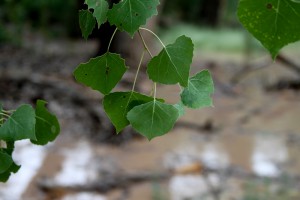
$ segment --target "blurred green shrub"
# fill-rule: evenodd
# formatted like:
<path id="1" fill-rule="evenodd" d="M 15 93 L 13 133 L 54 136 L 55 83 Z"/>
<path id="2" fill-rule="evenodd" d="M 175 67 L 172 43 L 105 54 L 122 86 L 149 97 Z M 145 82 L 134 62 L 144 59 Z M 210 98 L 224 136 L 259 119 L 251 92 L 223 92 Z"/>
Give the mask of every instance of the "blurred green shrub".
<path id="1" fill-rule="evenodd" d="M 22 32 L 25 27 L 40 29 L 51 36 L 62 35 L 71 35 L 78 31 L 77 24 L 73 22 L 78 20 L 78 14 L 77 16 L 78 8 L 78 0 L 37 0 L 39 1 L 31 0 L 1 0 L 0 9 L 0 42 L 7 41 L 15 41 L 21 38 Z"/>
<path id="2" fill-rule="evenodd" d="M 235 26 L 238 24 L 236 15 L 236 11 L 238 2 L 238 0 L 209 0 L 211 1 L 205 0 L 190 0 L 186 1 L 180 0 L 165 0 L 164 8 L 163 9 L 163 13 L 167 16 L 171 16 L 171 18 L 187 22 L 204 25 L 214 26 L 218 25 L 231 26 Z"/>

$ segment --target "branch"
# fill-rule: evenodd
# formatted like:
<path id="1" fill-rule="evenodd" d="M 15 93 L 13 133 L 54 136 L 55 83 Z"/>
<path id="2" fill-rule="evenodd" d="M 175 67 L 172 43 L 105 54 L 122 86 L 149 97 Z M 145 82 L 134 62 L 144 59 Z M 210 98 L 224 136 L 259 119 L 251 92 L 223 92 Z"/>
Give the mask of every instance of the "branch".
<path id="1" fill-rule="evenodd" d="M 282 63 L 283 65 L 284 63 L 284 66 L 294 71 L 300 76 L 300 66 L 299 66 L 295 63 L 282 54 L 279 54 L 276 59 L 276 61 L 278 61 Z"/>

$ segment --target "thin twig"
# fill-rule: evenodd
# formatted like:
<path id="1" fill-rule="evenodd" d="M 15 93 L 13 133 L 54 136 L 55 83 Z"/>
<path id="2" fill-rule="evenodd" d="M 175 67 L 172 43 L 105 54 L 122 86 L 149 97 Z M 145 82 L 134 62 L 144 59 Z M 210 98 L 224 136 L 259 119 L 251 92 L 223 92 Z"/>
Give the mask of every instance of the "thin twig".
<path id="1" fill-rule="evenodd" d="M 278 61 L 282 63 L 288 68 L 294 71 L 300 76 L 300 66 L 299 66 L 290 60 L 285 56 L 281 54 L 279 54 L 276 59 Z"/>
<path id="2" fill-rule="evenodd" d="M 116 28 L 113 33 L 111 38 L 110 39 L 109 45 L 108 46 L 107 51 L 108 53 L 113 39 L 118 29 L 119 28 Z"/>
<path id="3" fill-rule="evenodd" d="M 132 89 L 132 93 L 134 91 L 137 80 L 138 75 L 142 64 L 143 58 L 144 60 L 145 51 L 146 50 L 144 50 L 141 57 L 137 70 L 134 80 L 133 86 Z"/>
<path id="4" fill-rule="evenodd" d="M 138 33 L 142 41 L 143 45 L 145 49 L 149 54 L 151 57 L 152 59 L 153 57 L 153 56 L 144 39 L 139 29 Z M 155 81 L 153 86 L 154 88 L 154 93 L 152 90 L 150 95 L 152 96 L 152 93 L 155 101 L 156 95 L 156 89 L 157 85 Z M 162 42 L 156 34 L 150 30 L 145 28 L 139 28 L 141 29 L 149 31 L 157 37 L 164 47 L 165 48 L 164 44 Z"/>
<path id="5" fill-rule="evenodd" d="M 167 48 L 166 47 L 162 41 L 157 34 L 156 34 L 152 31 L 146 28 L 140 28 L 140 30 L 145 30 L 149 32 L 157 38 L 161 44 L 162 44 L 163 48 Z"/>
<path id="6" fill-rule="evenodd" d="M 142 41 L 144 47 L 146 51 L 147 49 L 147 51 L 151 57 L 152 59 L 153 57 L 153 56 L 145 41 L 141 33 L 140 32 L 139 30 L 138 33 Z"/>

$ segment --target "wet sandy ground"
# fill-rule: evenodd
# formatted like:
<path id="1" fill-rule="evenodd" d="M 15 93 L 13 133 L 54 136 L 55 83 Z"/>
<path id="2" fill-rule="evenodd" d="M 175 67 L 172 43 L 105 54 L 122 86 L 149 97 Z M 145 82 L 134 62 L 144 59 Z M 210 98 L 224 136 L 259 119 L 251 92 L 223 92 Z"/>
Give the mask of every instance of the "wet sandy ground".
<path id="1" fill-rule="evenodd" d="M 0 199 L 7 200 L 63 199 L 94 200 L 160 200 L 171 199 L 175 200 L 222 199 L 300 199 L 300 161 L 299 157 L 300 143 L 300 91 L 290 89 L 267 91 L 267 87 L 282 79 L 297 79 L 294 73 L 285 69 L 278 63 L 272 63 L 267 67 L 250 73 L 236 85 L 230 84 L 230 79 L 243 67 L 244 61 L 242 55 L 208 54 L 199 52 L 193 64 L 193 72 L 206 68 L 210 69 L 215 80 L 216 88 L 214 96 L 214 107 L 200 110 L 187 110 L 185 115 L 171 132 L 150 142 L 143 138 L 137 136 L 130 131 L 116 144 L 107 141 L 100 136 L 107 135 L 111 130 L 100 108 L 101 96 L 87 88 L 77 85 L 70 76 L 71 72 L 78 63 L 85 60 L 88 56 L 79 50 L 84 47 L 93 51 L 93 44 L 79 44 L 67 43 L 62 50 L 54 42 L 42 57 L 38 54 L 32 57 L 41 62 L 34 65 L 40 70 L 33 71 L 37 81 L 26 85 L 6 95 L 1 93 L 5 105 L 14 106 L 20 102 L 29 101 L 39 95 L 46 98 L 52 111 L 58 114 L 62 127 L 62 132 L 56 142 L 45 147 L 32 146 L 25 141 L 18 142 L 14 158 L 22 165 L 22 169 L 5 184 L 0 184 Z M 2 78 L 4 72 L 16 80 L 22 80 L 25 71 L 30 75 L 33 70 L 32 63 L 21 57 L 15 60 L 23 61 L 16 64 L 4 62 L 6 52 L 1 52 L 1 59 Z M 158 96 L 166 98 L 167 102 L 174 103 L 178 101 L 178 87 L 166 86 L 158 86 Z M 141 90 L 147 93 L 151 86 L 148 81 L 140 81 L 139 85 Z M 96 128 L 90 115 L 94 109 L 100 125 Z M 90 104 L 86 114 L 86 105 L 73 103 L 73 99 L 79 95 L 81 102 Z M 296 61 L 300 62 L 296 52 L 290 50 L 289 54 Z M 26 93 L 31 88 L 38 90 L 44 88 L 46 92 Z M 41 67 L 49 52 L 54 52 L 48 56 L 49 63 Z M 64 94 L 65 98 L 61 96 L 65 88 L 71 88 L 69 93 Z M 53 88 L 52 82 L 60 84 L 62 88 Z M 16 75 L 16 68 L 15 64 L 22 73 Z M 61 56 L 62 52 L 68 52 L 67 57 Z M 21 55 L 17 49 L 14 56 Z M 125 89 L 121 84 L 118 89 Z M 9 97 L 15 93 L 14 99 Z M 2 83 L 2 88 L 8 85 Z M 264 56 L 261 60 L 268 59 Z M 43 85 L 47 81 L 48 85 Z"/>

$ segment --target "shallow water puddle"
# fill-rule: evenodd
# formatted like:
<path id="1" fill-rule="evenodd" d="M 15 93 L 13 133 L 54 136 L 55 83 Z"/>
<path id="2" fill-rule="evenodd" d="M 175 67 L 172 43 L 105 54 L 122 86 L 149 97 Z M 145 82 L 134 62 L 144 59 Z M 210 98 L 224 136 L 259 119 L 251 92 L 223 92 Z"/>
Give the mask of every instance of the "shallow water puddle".
<path id="1" fill-rule="evenodd" d="M 90 182 L 98 178 L 96 170 L 92 164 L 91 165 L 93 158 L 93 153 L 91 148 L 87 142 L 79 142 L 74 148 L 68 149 L 63 150 L 62 154 L 64 155 L 64 160 L 63 162 L 61 171 L 59 172 L 58 173 L 54 179 L 54 182 L 59 185 L 67 186 L 78 185 L 83 185 Z"/>
<path id="2" fill-rule="evenodd" d="M 61 199 L 63 200 L 107 200 L 107 198 L 101 195 L 92 193 L 84 192 L 80 193 L 67 195 L 66 196 Z"/>
<path id="3" fill-rule="evenodd" d="M 255 136 L 255 143 L 252 156 L 251 158 L 252 162 L 252 168 L 255 174 L 259 176 L 266 177 L 279 177 L 284 169 L 282 167 L 287 162 L 289 157 L 286 142 L 283 136 L 273 134 L 261 133 Z"/>

